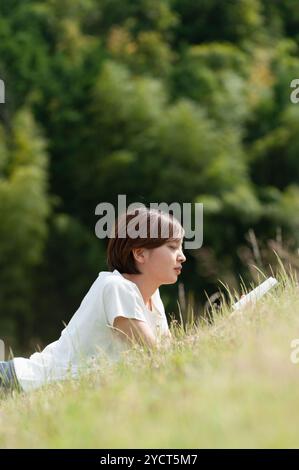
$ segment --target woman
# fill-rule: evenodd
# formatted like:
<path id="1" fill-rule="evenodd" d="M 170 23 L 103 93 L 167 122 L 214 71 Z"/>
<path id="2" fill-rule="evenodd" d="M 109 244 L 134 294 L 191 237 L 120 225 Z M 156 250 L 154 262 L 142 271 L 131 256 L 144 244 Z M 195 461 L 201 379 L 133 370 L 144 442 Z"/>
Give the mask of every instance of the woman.
<path id="1" fill-rule="evenodd" d="M 182 242 L 184 235 L 184 230 L 176 218 L 171 215 L 153 209 L 139 208 L 131 212 L 127 212 L 118 219 L 114 227 L 113 237 L 109 240 L 107 252 L 107 261 L 110 271 L 102 271 L 89 289 L 79 308 L 61 334 L 60 338 L 46 347 L 43 351 L 35 353 L 28 358 L 17 357 L 10 361 L 0 362 L 0 388 L 12 389 L 16 388 L 26 392 L 39 387 L 52 381 L 65 379 L 69 374 L 73 377 L 100 353 L 112 360 L 118 360 L 122 352 L 134 341 L 147 347 L 153 347 L 170 334 L 162 301 L 160 297 L 159 287 L 164 284 L 172 284 L 176 282 L 180 273 L 182 264 L 186 259 L 182 251 Z M 129 228 L 136 219 L 145 236 L 131 237 Z"/>

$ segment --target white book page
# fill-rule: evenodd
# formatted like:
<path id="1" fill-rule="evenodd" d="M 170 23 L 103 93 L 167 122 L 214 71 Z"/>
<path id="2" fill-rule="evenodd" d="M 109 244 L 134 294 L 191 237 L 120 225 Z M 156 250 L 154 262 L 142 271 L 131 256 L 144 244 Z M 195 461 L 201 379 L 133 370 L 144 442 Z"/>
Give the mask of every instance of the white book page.
<path id="1" fill-rule="evenodd" d="M 237 303 L 233 304 L 232 306 L 234 310 L 237 310 L 251 303 L 254 303 L 264 295 L 272 288 L 276 285 L 278 284 L 278 282 L 275 278 L 271 277 L 270 277 L 246 295 L 240 299 Z"/>

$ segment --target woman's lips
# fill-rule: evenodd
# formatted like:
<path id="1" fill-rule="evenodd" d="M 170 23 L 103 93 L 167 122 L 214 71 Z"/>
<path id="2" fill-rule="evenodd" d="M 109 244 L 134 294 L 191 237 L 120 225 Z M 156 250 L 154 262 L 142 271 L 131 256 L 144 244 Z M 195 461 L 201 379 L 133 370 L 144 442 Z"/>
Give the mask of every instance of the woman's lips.
<path id="1" fill-rule="evenodd" d="M 180 274 L 181 272 L 181 268 L 174 268 L 177 273 Z"/>

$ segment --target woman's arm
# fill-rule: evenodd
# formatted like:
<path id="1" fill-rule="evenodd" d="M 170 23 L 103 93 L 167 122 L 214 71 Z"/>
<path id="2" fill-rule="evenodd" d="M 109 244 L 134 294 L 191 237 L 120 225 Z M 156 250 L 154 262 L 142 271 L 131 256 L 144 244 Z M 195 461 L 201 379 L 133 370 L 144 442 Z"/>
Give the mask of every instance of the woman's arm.
<path id="1" fill-rule="evenodd" d="M 131 344 L 135 342 L 143 346 L 149 347 L 151 348 L 157 346 L 157 342 L 155 337 L 146 322 L 140 320 L 125 318 L 127 317 L 118 316 L 114 319 L 113 326 L 115 332 L 118 336 L 122 340 Z"/>

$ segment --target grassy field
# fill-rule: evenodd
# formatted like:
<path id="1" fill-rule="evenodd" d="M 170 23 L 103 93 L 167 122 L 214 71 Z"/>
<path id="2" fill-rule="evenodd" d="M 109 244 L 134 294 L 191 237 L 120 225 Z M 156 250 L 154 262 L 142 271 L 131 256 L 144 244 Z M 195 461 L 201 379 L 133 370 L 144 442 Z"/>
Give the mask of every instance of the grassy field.
<path id="1" fill-rule="evenodd" d="M 231 448 L 265 448 L 298 447 L 299 397 L 299 364 L 292 363 L 290 359 L 292 339 L 299 338 L 299 290 L 292 277 L 280 273 L 279 278 L 280 284 L 257 304 L 233 315 L 228 307 L 223 308 L 212 326 L 206 323 L 194 324 L 189 320 L 185 332 L 181 327 L 173 325 L 172 329 L 175 339 L 169 347 L 148 354 L 137 348 L 120 362 L 111 366 L 103 362 L 96 363 L 93 370 L 78 380 L 71 380 L 47 386 L 27 394 L 14 394 L 0 400 L 0 448 Z"/>

